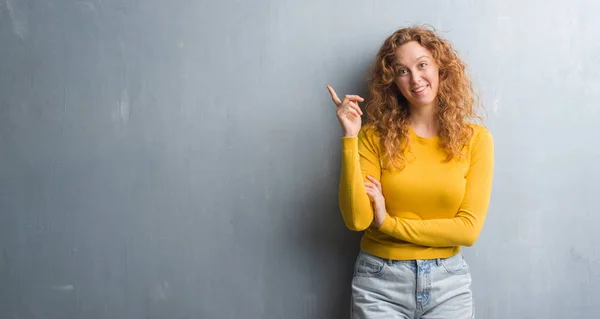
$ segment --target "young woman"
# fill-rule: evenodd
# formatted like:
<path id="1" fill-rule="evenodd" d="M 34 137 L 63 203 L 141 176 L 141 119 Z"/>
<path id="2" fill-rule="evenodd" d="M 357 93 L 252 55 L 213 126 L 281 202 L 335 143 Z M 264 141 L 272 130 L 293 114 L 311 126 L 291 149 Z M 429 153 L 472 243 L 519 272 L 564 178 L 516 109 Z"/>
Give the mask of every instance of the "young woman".
<path id="1" fill-rule="evenodd" d="M 492 185 L 494 149 L 492 136 L 486 128 L 471 121 L 477 117 L 472 85 L 465 72 L 465 66 L 450 43 L 425 26 L 399 29 L 385 40 L 377 55 L 372 77 L 369 82 L 370 101 L 366 105 L 366 124 L 361 123 L 362 112 L 359 103 L 365 100 L 358 95 L 347 95 L 341 100 L 332 88 L 327 86 L 337 109 L 337 115 L 344 132 L 342 140 L 342 167 L 339 194 L 339 202 L 344 222 L 351 230 L 364 231 L 352 281 L 352 318 L 474 318 L 474 311 L 469 268 L 461 252 L 461 246 L 473 246 L 480 233 L 487 213 Z"/>

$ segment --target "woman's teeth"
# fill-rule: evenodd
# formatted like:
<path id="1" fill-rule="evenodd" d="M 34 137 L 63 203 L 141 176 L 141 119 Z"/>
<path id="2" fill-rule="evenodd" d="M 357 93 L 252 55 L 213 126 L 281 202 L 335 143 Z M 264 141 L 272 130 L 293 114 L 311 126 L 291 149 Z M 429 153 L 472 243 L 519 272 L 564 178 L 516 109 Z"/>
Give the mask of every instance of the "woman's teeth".
<path id="1" fill-rule="evenodd" d="M 419 88 L 413 90 L 413 92 L 418 93 L 423 91 L 426 87 L 427 86 L 423 86 Z"/>

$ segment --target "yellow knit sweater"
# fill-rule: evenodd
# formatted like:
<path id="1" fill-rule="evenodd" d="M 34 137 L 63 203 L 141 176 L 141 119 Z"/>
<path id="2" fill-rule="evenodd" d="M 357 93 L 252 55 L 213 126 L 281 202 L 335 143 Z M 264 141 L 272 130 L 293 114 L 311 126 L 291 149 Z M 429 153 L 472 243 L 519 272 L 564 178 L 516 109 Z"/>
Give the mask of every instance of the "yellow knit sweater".
<path id="1" fill-rule="evenodd" d="M 376 130 L 364 125 L 357 137 L 342 137 L 342 165 L 339 195 L 339 202 L 344 222 L 350 230 L 365 231 L 361 240 L 361 248 L 371 254 L 385 258 L 399 260 L 445 258 L 458 253 L 462 246 L 470 246 L 474 244 L 483 226 L 489 203 L 492 185 L 494 158 L 494 144 L 492 136 L 485 127 L 473 123 L 474 134 L 463 152 L 466 156 L 459 160 L 445 161 L 446 155 L 438 145 L 439 137 L 425 138 L 418 136 L 411 128 L 409 148 L 406 165 L 402 170 L 382 169 L 381 161 L 382 150 Z M 373 209 L 364 185 L 367 173 L 380 181 L 388 215 L 379 230 L 371 225 L 373 218 Z"/>

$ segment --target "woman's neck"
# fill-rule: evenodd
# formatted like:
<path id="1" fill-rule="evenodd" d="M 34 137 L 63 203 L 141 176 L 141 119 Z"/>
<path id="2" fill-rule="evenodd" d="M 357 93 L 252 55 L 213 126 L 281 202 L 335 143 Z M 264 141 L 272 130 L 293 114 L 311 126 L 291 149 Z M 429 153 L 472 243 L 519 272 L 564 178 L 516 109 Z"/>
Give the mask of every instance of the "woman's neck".
<path id="1" fill-rule="evenodd" d="M 427 106 L 423 107 L 415 107 L 411 108 L 410 117 L 411 126 L 417 135 L 424 137 L 432 137 L 437 135 L 439 130 L 436 114 L 434 106 Z"/>

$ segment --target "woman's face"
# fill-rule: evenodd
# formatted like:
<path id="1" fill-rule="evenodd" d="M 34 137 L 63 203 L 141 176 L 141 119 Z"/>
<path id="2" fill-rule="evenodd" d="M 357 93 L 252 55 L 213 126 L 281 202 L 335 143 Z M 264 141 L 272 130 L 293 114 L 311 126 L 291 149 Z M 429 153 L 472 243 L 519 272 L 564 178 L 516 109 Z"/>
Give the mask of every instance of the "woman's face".
<path id="1" fill-rule="evenodd" d="M 396 76 L 394 81 L 401 93 L 407 100 L 410 106 L 416 108 L 430 107 L 435 106 L 436 99 L 439 83 L 439 68 L 430 51 L 415 41 L 410 41 L 397 48 L 395 55 L 395 60 L 393 66 Z"/>

